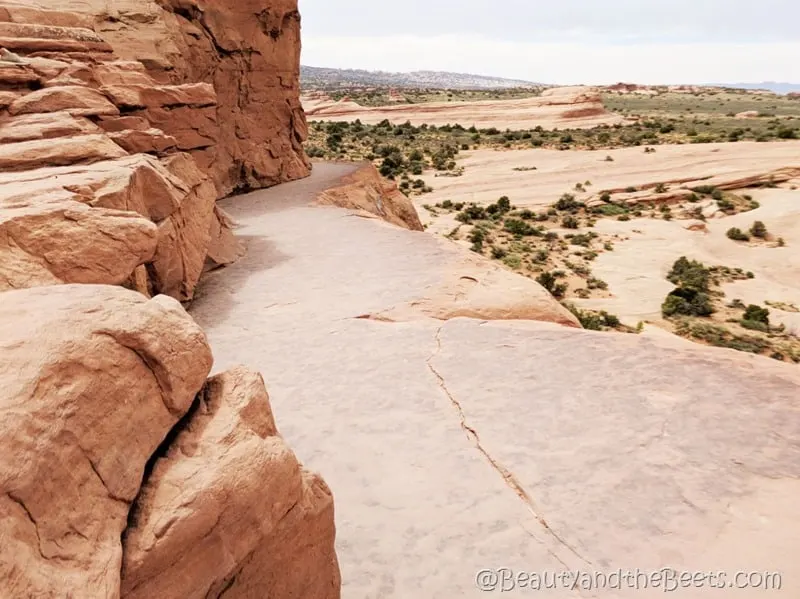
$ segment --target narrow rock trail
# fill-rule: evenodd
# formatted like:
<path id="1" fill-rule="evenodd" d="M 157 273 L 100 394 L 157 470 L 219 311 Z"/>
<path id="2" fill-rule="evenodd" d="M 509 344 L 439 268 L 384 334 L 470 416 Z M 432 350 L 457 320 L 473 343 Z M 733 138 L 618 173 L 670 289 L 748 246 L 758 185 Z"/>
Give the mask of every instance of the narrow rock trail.
<path id="1" fill-rule="evenodd" d="M 396 227 L 337 208 L 308 206 L 316 194 L 357 168 L 347 164 L 317 164 L 310 178 L 223 201 L 249 251 L 237 264 L 205 275 L 190 311 L 209 336 L 217 372 L 243 362 L 263 373 L 281 431 L 305 465 L 320 472 L 334 491 L 344 598 L 484 597 L 474 582 L 478 570 L 508 568 L 516 572 L 677 568 L 739 570 L 747 547 L 762 547 L 745 565 L 750 569 L 782 569 L 788 589 L 800 519 L 796 497 L 800 487 L 800 456 L 792 439 L 800 437 L 797 401 L 800 375 L 771 361 L 699 348 L 678 350 L 632 335 L 600 334 L 532 321 L 503 321 L 363 318 L 425 299 L 456 268 L 451 253 L 433 236 Z M 624 597 L 625 592 L 558 585 L 547 597 Z M 649 589 L 634 596 L 663 596 L 663 589 Z M 464 421 L 480 440 L 480 447 L 465 433 Z M 528 597 L 532 589 L 517 586 L 515 593 Z M 529 501 L 507 483 L 510 476 Z"/>

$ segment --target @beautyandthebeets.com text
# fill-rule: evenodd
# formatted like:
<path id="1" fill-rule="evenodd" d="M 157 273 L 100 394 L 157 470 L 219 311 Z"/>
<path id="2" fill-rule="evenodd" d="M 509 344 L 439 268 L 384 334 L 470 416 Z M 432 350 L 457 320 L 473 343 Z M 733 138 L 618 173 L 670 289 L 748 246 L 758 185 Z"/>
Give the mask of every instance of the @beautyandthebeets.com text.
<path id="1" fill-rule="evenodd" d="M 520 590 L 541 591 L 563 589 L 588 591 L 597 590 L 637 590 L 654 589 L 669 593 L 692 589 L 761 589 L 765 591 L 779 591 L 782 587 L 782 578 L 779 572 L 753 571 L 726 572 L 722 571 L 683 571 L 667 568 L 650 571 L 635 569 L 619 569 L 615 571 L 548 571 L 532 572 L 518 571 L 508 568 L 490 568 L 477 571 L 475 582 L 480 591 L 505 593 Z"/>

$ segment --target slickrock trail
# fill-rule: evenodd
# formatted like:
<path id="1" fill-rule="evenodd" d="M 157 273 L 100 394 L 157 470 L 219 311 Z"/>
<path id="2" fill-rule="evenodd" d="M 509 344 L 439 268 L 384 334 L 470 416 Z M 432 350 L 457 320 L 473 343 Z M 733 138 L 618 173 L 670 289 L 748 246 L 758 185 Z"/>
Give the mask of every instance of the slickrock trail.
<path id="1" fill-rule="evenodd" d="M 345 597 L 480 597 L 474 580 L 478 569 L 507 567 L 519 571 L 672 567 L 690 570 L 779 570 L 788 596 L 799 593 L 796 551 L 800 530 L 800 462 L 796 441 L 800 432 L 797 402 L 800 378 L 796 368 L 732 352 L 671 345 L 656 338 L 590 332 L 546 322 L 491 319 L 498 315 L 558 320 L 562 314 L 531 293 L 537 312 L 507 306 L 514 287 L 528 281 L 471 259 L 449 243 L 338 208 L 310 206 L 316 195 L 356 169 L 350 165 L 316 164 L 310 178 L 223 201 L 249 251 L 237 264 L 205 275 L 189 312 L 207 333 L 215 358 L 214 372 L 243 362 L 263 373 L 282 432 L 305 465 L 324 474 L 335 495 L 338 553 Z M 622 597 L 623 591 L 550 590 L 552 597 Z M 435 319 L 459 314 L 452 305 L 488 319 Z M 726 593 L 730 597 L 762 596 L 761 588 Z M 663 588 L 635 593 L 635 597 L 663 596 Z"/>

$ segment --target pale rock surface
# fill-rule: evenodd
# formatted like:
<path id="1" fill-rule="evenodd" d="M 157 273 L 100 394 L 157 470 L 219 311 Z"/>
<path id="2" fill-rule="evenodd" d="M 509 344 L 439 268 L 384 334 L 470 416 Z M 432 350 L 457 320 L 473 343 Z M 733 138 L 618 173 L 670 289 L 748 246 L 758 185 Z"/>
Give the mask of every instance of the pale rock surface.
<path id="1" fill-rule="evenodd" d="M 352 121 L 359 119 L 364 123 L 373 125 L 387 119 L 395 125 L 408 121 L 417 126 L 424 124 L 433 125 L 460 124 L 464 127 L 526 129 L 541 126 L 546 129 L 563 128 L 590 128 L 605 124 L 610 125 L 625 123 L 624 117 L 606 112 L 597 89 L 578 87 L 574 88 L 555 88 L 547 90 L 539 97 L 509 100 L 501 100 L 446 102 L 433 102 L 421 104 L 400 104 L 376 107 L 364 107 L 352 101 L 343 100 L 336 102 L 324 97 L 306 96 L 301 99 L 309 121 Z"/>
<path id="2" fill-rule="evenodd" d="M 800 434 L 795 405 L 800 383 L 797 368 L 766 359 L 654 337 L 590 332 L 543 322 L 427 318 L 418 313 L 395 319 L 365 318 L 401 306 L 419 305 L 464 271 L 447 247 L 426 235 L 355 215 L 349 210 L 308 206 L 318 193 L 358 167 L 318 164 L 311 178 L 223 202 L 237 222 L 249 248 L 247 256 L 227 269 L 208 274 L 190 313 L 206 328 L 220 371 L 247 359 L 270 380 L 270 397 L 285 437 L 309 466 L 323 470 L 337 500 L 337 548 L 346 597 L 482 597 L 474 582 L 478 569 L 507 567 L 523 572 L 675 568 L 689 570 L 766 570 L 783 572 L 783 592 L 797 593 L 800 462 L 793 440 Z M 552 597 L 628 597 L 624 591 L 553 589 Z M 510 280 L 486 278 L 500 301 Z M 763 597 L 763 589 L 749 589 L 734 596 Z M 664 589 L 650 589 L 635 596 L 663 597 Z M 530 596 L 530 589 L 519 589 L 508 596 Z"/>

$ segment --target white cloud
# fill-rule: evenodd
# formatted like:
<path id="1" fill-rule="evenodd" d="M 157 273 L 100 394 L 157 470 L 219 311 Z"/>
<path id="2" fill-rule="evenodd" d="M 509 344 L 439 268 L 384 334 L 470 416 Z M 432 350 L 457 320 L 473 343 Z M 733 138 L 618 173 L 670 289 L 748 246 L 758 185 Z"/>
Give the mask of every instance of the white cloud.
<path id="1" fill-rule="evenodd" d="M 412 36 L 406 35 L 361 37 L 312 35 L 304 34 L 301 63 L 314 66 L 392 71 L 439 70 L 509 77 L 548 83 L 573 84 L 606 84 L 622 81 L 656 84 L 661 83 L 726 83 L 800 80 L 800 41 L 764 43 L 664 43 L 631 42 L 619 45 L 594 41 L 550 43 L 502 41 L 469 35 Z"/>

